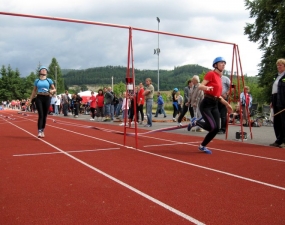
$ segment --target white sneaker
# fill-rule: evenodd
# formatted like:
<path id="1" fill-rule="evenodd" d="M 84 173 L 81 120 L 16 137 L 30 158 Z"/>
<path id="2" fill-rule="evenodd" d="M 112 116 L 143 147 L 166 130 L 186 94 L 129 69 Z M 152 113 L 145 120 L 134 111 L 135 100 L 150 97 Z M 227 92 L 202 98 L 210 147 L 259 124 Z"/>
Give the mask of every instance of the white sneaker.
<path id="1" fill-rule="evenodd" d="M 119 126 L 124 126 L 125 124 L 126 123 L 123 123 L 119 124 Z"/>
<path id="2" fill-rule="evenodd" d="M 41 138 L 42 136 L 42 132 L 40 130 L 38 133 L 38 138 Z"/>
<path id="3" fill-rule="evenodd" d="M 178 123 L 178 127 L 182 127 L 184 125 L 182 123 Z"/>
<path id="4" fill-rule="evenodd" d="M 78 118 L 78 115 L 76 115 L 75 118 Z"/>
<path id="5" fill-rule="evenodd" d="M 41 137 L 44 138 L 45 136 L 44 132 L 41 132 Z"/>
<path id="6" fill-rule="evenodd" d="M 90 121 L 94 121 L 93 117 L 92 119 L 91 117 Z"/>
<path id="7" fill-rule="evenodd" d="M 173 118 L 173 122 L 176 122 L 176 120 L 177 119 Z"/>

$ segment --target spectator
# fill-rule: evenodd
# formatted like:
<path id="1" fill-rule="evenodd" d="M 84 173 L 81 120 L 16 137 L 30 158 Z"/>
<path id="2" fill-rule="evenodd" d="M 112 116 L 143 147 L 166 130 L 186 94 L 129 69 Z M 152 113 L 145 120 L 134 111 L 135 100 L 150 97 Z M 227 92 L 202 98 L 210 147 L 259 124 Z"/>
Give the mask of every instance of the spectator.
<path id="1" fill-rule="evenodd" d="M 103 112 L 104 104 L 104 96 L 103 91 L 104 90 L 100 89 L 99 88 L 98 93 L 96 97 L 97 109 L 97 122 L 100 116 L 101 117 L 101 121 L 103 121 L 103 116 L 104 116 Z"/>
<path id="2" fill-rule="evenodd" d="M 178 120 L 178 126 L 182 126 L 182 124 L 181 122 L 188 110 L 189 110 L 191 118 L 195 117 L 194 116 L 194 112 L 192 107 L 190 103 L 192 86 L 193 86 L 191 78 L 189 81 L 188 79 L 188 87 L 187 85 L 184 89 L 184 101 L 182 109 L 182 113 L 179 115 Z"/>
<path id="3" fill-rule="evenodd" d="M 146 78 L 145 83 L 146 83 L 146 87 L 144 92 L 143 94 L 145 97 L 146 105 L 147 123 L 145 126 L 148 127 L 152 127 L 152 110 L 153 100 L 154 88 L 152 84 L 152 82 L 150 78 Z"/>
<path id="4" fill-rule="evenodd" d="M 140 119 L 140 124 L 143 124 L 144 119 L 144 115 L 143 108 L 145 102 L 144 89 L 143 83 L 139 83 L 139 87 L 137 97 L 137 119 L 139 119 L 139 115 L 140 113 L 141 121 Z"/>
<path id="5" fill-rule="evenodd" d="M 126 126 L 125 119 L 126 118 L 127 118 L 129 107 L 129 100 L 127 96 L 126 92 L 123 92 L 123 100 L 121 109 L 122 111 L 122 118 L 123 122 L 119 125 L 122 126 Z"/>
<path id="6" fill-rule="evenodd" d="M 111 104 L 113 100 L 113 96 L 110 91 L 107 87 L 104 87 L 103 91 L 104 93 L 104 110 L 105 120 L 103 121 L 111 121 Z"/>
<path id="7" fill-rule="evenodd" d="M 218 106 L 220 115 L 220 128 L 218 134 L 224 134 L 226 131 L 227 112 L 227 109 L 225 105 L 220 102 L 218 102 Z M 222 93 L 221 97 L 224 98 L 225 101 L 228 101 L 228 96 L 230 92 L 230 79 L 226 76 L 222 75 L 221 80 L 222 78 Z"/>
<path id="8" fill-rule="evenodd" d="M 193 86 L 191 94 L 191 98 L 190 103 L 193 109 L 195 117 L 197 118 L 201 118 L 202 116 L 201 112 L 200 111 L 200 105 L 204 97 L 204 93 L 203 91 L 199 89 L 200 84 L 200 80 L 198 75 L 194 75 L 192 79 Z M 202 133 L 203 129 L 199 127 L 195 130 Z"/>
<path id="9" fill-rule="evenodd" d="M 178 88 L 174 88 L 171 95 L 172 97 L 173 113 L 173 121 L 176 122 L 176 117 L 178 113 L 178 95 L 177 97 Z"/>
<path id="10" fill-rule="evenodd" d="M 285 110 L 284 112 L 285 106 L 285 58 L 281 58 L 277 60 L 276 64 L 278 73 L 276 74 L 274 84 L 273 82 L 272 89 L 272 93 L 270 107 L 273 108 L 274 117 L 273 124 L 276 139 L 270 146 L 282 148 L 285 148 Z"/>
<path id="11" fill-rule="evenodd" d="M 96 96 L 95 96 L 93 91 L 91 91 L 91 96 L 89 100 L 90 104 L 90 108 L 91 114 L 90 112 L 91 118 L 91 119 L 89 120 L 94 121 L 96 113 Z"/>
<path id="12" fill-rule="evenodd" d="M 166 116 L 167 118 L 167 116 L 164 109 L 164 101 L 162 97 L 160 92 L 157 92 L 157 109 L 154 117 L 158 117 L 158 114 L 163 114 L 165 119 Z"/>
<path id="13" fill-rule="evenodd" d="M 252 105 L 252 97 L 250 93 L 249 94 L 250 88 L 247 86 L 244 87 L 244 92 L 241 92 L 240 95 L 240 100 L 242 108 L 243 117 L 243 121 L 242 121 L 244 126 L 248 126 L 248 122 L 249 112 Z"/>
<path id="14" fill-rule="evenodd" d="M 78 118 L 80 105 L 82 100 L 82 99 L 76 92 L 73 96 L 72 100 L 73 100 L 74 113 L 74 117 L 77 118 Z"/>

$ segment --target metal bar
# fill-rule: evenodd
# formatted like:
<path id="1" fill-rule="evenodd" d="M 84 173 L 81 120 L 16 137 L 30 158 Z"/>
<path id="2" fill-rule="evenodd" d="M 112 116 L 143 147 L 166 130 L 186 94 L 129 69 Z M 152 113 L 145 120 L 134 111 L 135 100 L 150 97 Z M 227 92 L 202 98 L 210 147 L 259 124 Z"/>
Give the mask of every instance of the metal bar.
<path id="1" fill-rule="evenodd" d="M 1 12 L 0 10 L 0 15 L 16 16 L 21 17 L 34 18 L 47 20 L 62 21 L 66 22 L 77 23 L 95 25 L 105 26 L 112 27 L 127 29 L 131 28 L 130 27 L 130 26 L 114 24 L 98 22 L 81 20 L 72 19 L 55 17 L 43 16 L 36 15 L 24 14 L 5 12 Z M 170 36 L 174 36 L 184 38 L 193 39 L 203 41 L 213 42 L 222 44 L 235 45 L 234 43 L 209 39 L 190 36 L 172 33 L 159 31 L 145 29 L 132 27 L 133 30 L 146 32 L 153 33 L 161 34 Z"/>

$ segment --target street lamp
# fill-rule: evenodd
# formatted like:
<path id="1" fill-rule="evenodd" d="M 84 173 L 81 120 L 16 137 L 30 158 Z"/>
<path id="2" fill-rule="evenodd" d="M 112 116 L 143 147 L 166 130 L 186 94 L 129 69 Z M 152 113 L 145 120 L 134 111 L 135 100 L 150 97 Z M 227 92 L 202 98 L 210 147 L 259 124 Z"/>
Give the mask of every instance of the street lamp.
<path id="1" fill-rule="evenodd" d="M 158 79 L 157 83 L 158 85 L 158 92 L 159 90 L 159 56 L 160 52 L 159 43 L 159 32 L 158 34 L 158 48 L 156 49 L 154 49 L 154 54 L 157 54 L 158 56 Z M 159 25 L 160 21 L 159 17 L 155 18 L 157 19 L 158 25 L 158 32 L 159 30 Z"/>
<path id="2" fill-rule="evenodd" d="M 113 90 L 113 77 L 112 75 L 111 81 L 112 85 L 111 83 L 112 88 L 112 92 Z"/>

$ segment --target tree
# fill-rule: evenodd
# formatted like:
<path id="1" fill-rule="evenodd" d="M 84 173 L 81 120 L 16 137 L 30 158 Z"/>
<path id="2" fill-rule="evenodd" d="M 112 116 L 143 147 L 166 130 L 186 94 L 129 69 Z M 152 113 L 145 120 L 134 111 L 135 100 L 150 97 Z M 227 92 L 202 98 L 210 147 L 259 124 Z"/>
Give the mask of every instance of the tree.
<path id="1" fill-rule="evenodd" d="M 267 97 L 267 101 L 270 102 L 271 90 L 273 79 L 277 72 L 276 69 L 276 63 L 277 59 L 284 57 L 285 53 L 285 37 L 284 33 L 285 21 L 285 4 L 284 0 L 245 0 L 246 9 L 250 10 L 250 18 L 256 18 L 254 24 L 247 23 L 247 24 L 244 30 L 244 34 L 248 35 L 250 41 L 259 43 L 259 49 L 263 51 L 263 55 L 260 64 L 258 65 L 260 69 L 258 75 L 260 77 L 259 82 L 260 86 L 264 88 L 264 92 Z"/>
<path id="2" fill-rule="evenodd" d="M 54 81 L 56 89 L 57 89 L 57 93 L 63 93 L 65 90 L 64 79 L 63 81 L 61 69 L 56 59 L 57 58 L 52 58 L 51 64 L 49 65 L 48 70 L 48 74 L 49 78 L 50 78 Z"/>

